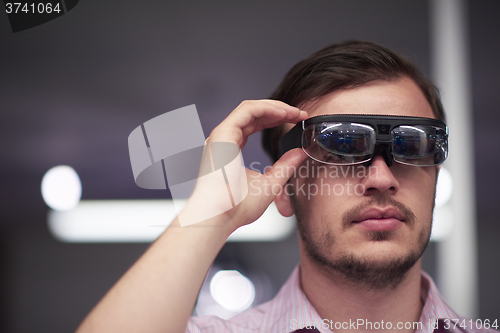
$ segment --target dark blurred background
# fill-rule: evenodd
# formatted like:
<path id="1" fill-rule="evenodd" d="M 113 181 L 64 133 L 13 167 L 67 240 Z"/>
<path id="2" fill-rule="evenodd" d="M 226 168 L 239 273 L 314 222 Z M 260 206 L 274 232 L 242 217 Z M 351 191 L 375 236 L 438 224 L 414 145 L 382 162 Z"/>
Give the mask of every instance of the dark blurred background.
<path id="1" fill-rule="evenodd" d="M 191 104 L 196 104 L 206 137 L 243 99 L 267 98 L 291 66 L 311 53 L 329 44 L 348 39 L 363 39 L 378 42 L 407 54 L 426 74 L 430 74 L 429 2 L 420 0 L 251 1 L 243 2 L 215 1 L 102 1 L 82 0 L 75 8 L 58 19 L 28 30 L 12 34 L 6 14 L 0 16 L 0 332 L 72 332 L 102 296 L 147 248 L 149 244 L 79 244 L 61 243 L 53 238 L 47 228 L 47 207 L 41 198 L 40 185 L 43 174 L 54 165 L 68 164 L 80 174 L 83 188 L 82 199 L 118 199 L 169 198 L 169 191 L 144 190 L 135 185 L 128 155 L 127 137 L 134 128 L 157 115 Z M 497 171 L 500 160 L 497 128 L 500 124 L 499 63 L 500 0 L 470 0 L 467 5 L 474 122 L 466 135 L 475 140 L 475 152 L 463 152 L 475 159 L 476 176 L 480 303 L 480 319 L 500 319 L 499 250 L 500 223 L 497 215 L 500 181 Z M 283 241 L 268 243 L 230 243 L 225 246 L 218 260 L 236 262 L 248 271 L 264 272 L 269 277 L 274 294 L 298 261 L 297 239 L 294 235 Z M 254 135 L 244 150 L 245 162 L 259 161 L 265 165 L 270 162 L 260 148 L 260 135 Z M 425 253 L 424 268 L 435 275 L 435 243 Z M 447 110 L 450 118 L 454 110 Z"/>

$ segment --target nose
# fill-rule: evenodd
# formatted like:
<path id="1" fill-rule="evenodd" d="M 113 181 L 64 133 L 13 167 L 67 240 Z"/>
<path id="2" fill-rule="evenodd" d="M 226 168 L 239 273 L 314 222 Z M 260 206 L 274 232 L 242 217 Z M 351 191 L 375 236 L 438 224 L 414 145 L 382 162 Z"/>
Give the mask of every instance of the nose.
<path id="1" fill-rule="evenodd" d="M 376 154 L 372 159 L 371 163 L 366 173 L 366 177 L 363 179 L 362 183 L 364 187 L 364 195 L 387 194 L 395 194 L 399 189 L 400 185 L 398 179 L 394 175 L 390 168 L 387 164 L 382 154 Z"/>

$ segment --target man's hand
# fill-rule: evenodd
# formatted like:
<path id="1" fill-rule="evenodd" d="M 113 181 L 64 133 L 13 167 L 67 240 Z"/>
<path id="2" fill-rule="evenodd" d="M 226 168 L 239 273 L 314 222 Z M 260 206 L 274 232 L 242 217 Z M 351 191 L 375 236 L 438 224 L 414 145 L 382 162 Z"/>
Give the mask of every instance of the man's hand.
<path id="1" fill-rule="evenodd" d="M 271 100 L 243 101 L 224 121 L 213 130 L 206 143 L 200 174 L 193 194 L 184 209 L 179 216 L 180 224 L 184 226 L 211 220 L 201 225 L 225 224 L 231 227 L 233 231 L 240 226 L 253 222 L 265 211 L 274 198 L 273 193 L 277 193 L 289 178 L 292 171 L 302 162 L 306 155 L 300 150 L 292 151 L 285 155 L 263 175 L 256 171 L 248 170 L 242 165 L 235 149 L 241 151 L 247 142 L 248 136 L 265 128 L 277 126 L 287 123 L 294 123 L 303 120 L 307 117 L 307 113 L 282 102 Z M 213 170 L 217 159 L 229 160 L 235 158 L 232 162 L 224 166 L 224 173 L 225 181 L 221 181 L 221 170 Z M 247 195 L 250 181 L 254 190 Z M 209 219 L 216 215 L 222 215 L 215 219 Z M 228 203 L 230 194 L 232 205 Z M 242 202 L 238 198 L 245 198 Z M 215 171 L 219 173 L 210 173 Z"/>
<path id="2" fill-rule="evenodd" d="M 231 209 L 196 224 L 180 227 L 179 218 L 173 221 L 171 225 L 113 287 L 90 313 L 79 328 L 77 332 L 184 332 L 195 303 L 198 292 L 209 268 L 229 235 L 240 226 L 253 222 L 262 214 L 273 200 L 274 196 L 266 187 L 280 187 L 284 185 L 295 168 L 307 157 L 302 150 L 296 149 L 285 153 L 264 175 L 247 169 L 242 173 L 243 181 L 252 182 L 252 186 L 261 187 L 260 195 L 249 194 L 245 199 Z M 277 126 L 287 123 L 296 123 L 307 118 L 307 113 L 282 102 L 270 100 L 243 101 L 225 120 L 214 129 L 207 140 L 208 146 L 212 143 L 222 142 L 235 144 L 242 149 L 247 142 L 248 136 L 265 128 Z M 227 190 L 222 183 L 205 182 L 198 179 L 194 192 L 180 216 L 188 219 L 200 209 L 207 197 Z"/>

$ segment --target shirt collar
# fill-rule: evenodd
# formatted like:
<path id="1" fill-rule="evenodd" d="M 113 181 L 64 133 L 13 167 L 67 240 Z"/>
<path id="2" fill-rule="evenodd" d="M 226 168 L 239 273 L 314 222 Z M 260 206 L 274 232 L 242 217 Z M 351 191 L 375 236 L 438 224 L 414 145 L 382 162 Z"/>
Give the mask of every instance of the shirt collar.
<path id="1" fill-rule="evenodd" d="M 443 299 L 431 277 L 426 273 L 422 271 L 421 286 L 421 299 L 425 302 L 421 314 L 420 321 L 423 325 L 423 329 L 419 332 L 426 333 L 431 333 L 432 330 L 429 324 L 435 322 L 439 319 L 443 320 L 447 319 L 450 324 L 449 332 L 468 332 L 457 325 L 455 327 L 455 323 L 453 320 L 464 320 L 465 318 L 457 315 Z"/>
<path id="2" fill-rule="evenodd" d="M 298 329 L 306 327 L 310 328 L 314 327 L 322 333 L 330 333 L 331 331 L 321 326 L 322 320 L 320 316 L 304 294 L 300 286 L 299 277 L 299 267 L 297 266 L 293 271 L 290 277 L 280 290 L 273 301 L 271 307 L 264 317 L 262 325 L 261 332 L 293 332 Z"/>
<path id="3" fill-rule="evenodd" d="M 303 328 L 315 328 L 322 333 L 331 333 L 327 325 L 323 325 L 323 321 L 302 290 L 300 286 L 299 275 L 299 267 L 297 266 L 293 271 L 290 277 L 280 290 L 273 301 L 269 309 L 264 316 L 261 328 L 261 332 L 293 332 L 298 329 Z M 463 318 L 458 316 L 446 303 L 442 298 L 435 284 L 428 274 L 422 271 L 421 286 L 421 295 L 424 305 L 421 315 L 420 320 L 422 324 L 422 330 L 419 330 L 415 333 L 432 333 L 432 327 L 429 325 L 439 319 L 458 319 L 463 320 Z M 453 330 L 454 322 L 451 322 L 451 328 L 447 331 L 452 332 L 467 332 L 458 326 Z"/>

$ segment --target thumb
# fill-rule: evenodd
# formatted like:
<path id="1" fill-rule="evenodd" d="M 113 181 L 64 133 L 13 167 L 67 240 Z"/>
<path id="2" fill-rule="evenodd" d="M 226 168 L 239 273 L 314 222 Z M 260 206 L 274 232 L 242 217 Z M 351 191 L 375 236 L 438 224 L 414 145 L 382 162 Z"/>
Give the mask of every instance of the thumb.
<path id="1" fill-rule="evenodd" d="M 307 158 L 307 155 L 302 149 L 298 148 L 297 149 L 293 149 L 285 153 L 272 167 L 267 169 L 264 175 L 270 180 L 271 186 L 277 187 L 278 185 L 281 187 L 285 185 L 285 184 L 296 171 L 302 162 Z"/>

